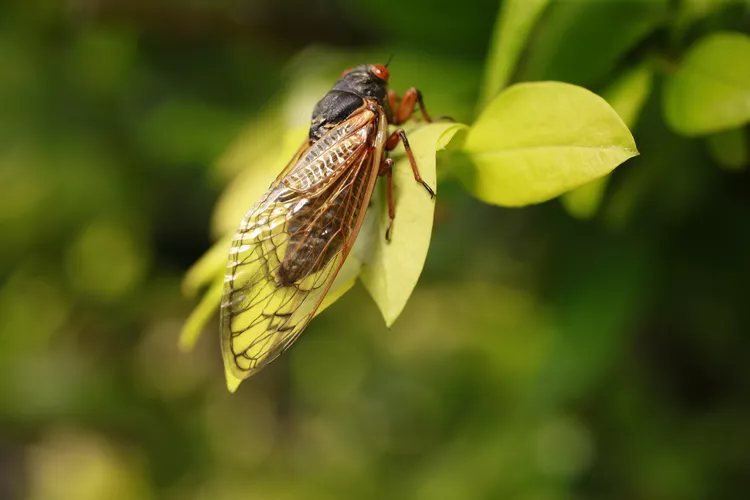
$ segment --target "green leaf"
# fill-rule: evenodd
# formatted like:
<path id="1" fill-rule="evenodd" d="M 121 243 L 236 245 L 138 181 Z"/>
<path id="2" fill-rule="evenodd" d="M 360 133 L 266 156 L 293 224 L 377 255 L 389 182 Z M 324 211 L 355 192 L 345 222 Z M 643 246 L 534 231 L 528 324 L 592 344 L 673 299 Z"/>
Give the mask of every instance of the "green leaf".
<path id="1" fill-rule="evenodd" d="M 650 95 L 653 87 L 653 70 L 651 66 L 647 64 L 643 64 L 628 71 L 617 79 L 613 84 L 602 92 L 602 96 L 612 107 L 618 114 L 626 125 L 631 128 L 635 125 L 643 107 L 646 101 Z"/>
<path id="2" fill-rule="evenodd" d="M 607 89 L 602 93 L 602 97 L 609 103 L 622 119 L 625 124 L 632 129 L 635 124 L 648 97 L 651 93 L 653 85 L 653 71 L 649 65 L 645 64 L 630 70 L 620 77 Z M 609 177 L 607 176 L 593 181 L 565 194 L 561 198 L 561 202 L 570 215 L 583 219 L 591 218 L 596 214 L 605 192 Z"/>
<path id="3" fill-rule="evenodd" d="M 220 303 L 223 290 L 223 279 L 214 282 L 213 284 L 204 295 L 199 303 L 191 313 L 185 323 L 180 333 L 179 344 L 180 349 L 187 351 L 191 350 L 194 346 L 208 320 L 212 318 L 218 309 Z"/>
<path id="4" fill-rule="evenodd" d="M 550 0 L 506 0 L 502 5 L 494 31 L 490 47 L 488 59 L 485 68 L 485 75 L 479 102 L 480 106 L 484 107 L 490 99 L 496 95 L 507 85 L 531 30 Z"/>
<path id="5" fill-rule="evenodd" d="M 701 135 L 741 126 L 750 120 L 750 37 L 740 33 L 725 32 L 706 36 L 691 47 L 677 71 L 666 81 L 664 93 L 664 110 L 666 121 L 676 132 L 689 136 Z"/>
<path id="6" fill-rule="evenodd" d="M 434 202 L 421 184 L 415 182 L 409 161 L 404 155 L 393 166 L 393 193 L 395 201 L 395 218 L 391 231 L 391 242 L 386 241 L 385 234 L 389 221 L 386 199 L 383 192 L 378 193 L 378 201 L 370 210 L 376 214 L 364 237 L 376 240 L 370 246 L 370 254 L 365 256 L 365 263 L 360 278 L 379 308 L 387 326 L 391 326 L 403 309 L 417 282 L 423 268 L 429 245 L 433 222 Z M 436 151 L 444 149 L 456 133 L 467 126 L 453 123 L 435 123 L 421 127 L 409 136 L 409 141 L 414 153 L 423 180 L 436 190 Z M 384 182 L 378 187 L 385 188 Z"/>
<path id="7" fill-rule="evenodd" d="M 737 171 L 746 169 L 749 160 L 748 145 L 746 131 L 742 128 L 737 128 L 711 135 L 706 138 L 710 154 L 718 164 L 727 169 Z"/>
<path id="8" fill-rule="evenodd" d="M 616 112 L 600 97 L 583 88 L 559 82 L 542 82 L 513 85 L 493 100 L 469 131 L 462 151 L 463 157 L 454 159 L 470 163 L 469 168 L 458 173 L 472 194 L 485 202 L 505 206 L 520 206 L 544 201 L 605 175 L 626 160 L 638 154 L 632 135 Z"/>
<path id="9" fill-rule="evenodd" d="M 200 289 L 223 276 L 227 263 L 227 258 L 231 241 L 231 237 L 226 237 L 216 243 L 192 265 L 185 275 L 183 282 L 183 293 L 188 296 L 196 296 Z"/>
<path id="10" fill-rule="evenodd" d="M 596 214 L 604 196 L 608 182 L 608 177 L 602 177 L 581 186 L 573 190 L 566 193 L 560 197 L 560 201 L 568 214 L 578 219 L 590 219 Z"/>
<path id="11" fill-rule="evenodd" d="M 326 295 L 319 308 L 315 313 L 316 316 L 325 310 L 353 287 L 360 272 L 363 264 L 356 251 L 352 250 L 340 270 L 329 291 Z"/>

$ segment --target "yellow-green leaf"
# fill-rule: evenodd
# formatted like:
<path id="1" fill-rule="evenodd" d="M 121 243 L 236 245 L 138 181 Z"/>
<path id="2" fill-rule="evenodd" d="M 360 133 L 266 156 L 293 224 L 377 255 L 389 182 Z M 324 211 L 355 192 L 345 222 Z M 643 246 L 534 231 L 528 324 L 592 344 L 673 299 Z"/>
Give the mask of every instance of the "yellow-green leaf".
<path id="1" fill-rule="evenodd" d="M 647 99 L 651 93 L 653 85 L 653 70 L 650 64 L 643 64 L 626 72 L 611 85 L 602 92 L 602 96 L 618 114 L 626 125 L 632 128 L 635 124 Z"/>
<path id="2" fill-rule="evenodd" d="M 647 99 L 651 92 L 653 84 L 653 71 L 650 65 L 643 64 L 633 69 L 629 70 L 602 93 L 602 97 L 606 100 L 619 115 L 627 126 L 632 128 L 635 124 Z M 598 209 L 605 192 L 609 177 L 605 176 L 590 182 L 565 194 L 560 198 L 561 202 L 570 215 L 582 219 L 586 219 L 594 216 Z"/>
<path id="3" fill-rule="evenodd" d="M 199 303 L 191 313 L 180 332 L 179 345 L 181 349 L 188 351 L 192 349 L 206 324 L 214 315 L 218 309 L 223 289 L 223 279 L 214 282 L 204 295 Z"/>
<path id="4" fill-rule="evenodd" d="M 431 235 L 434 211 L 434 202 L 422 185 L 415 181 L 409 161 L 404 155 L 393 166 L 393 178 L 395 206 L 395 218 L 391 231 L 391 242 L 386 241 L 385 234 L 389 221 L 385 192 L 378 193 L 378 202 L 371 207 L 376 216 L 371 228 L 361 236 L 372 235 L 371 253 L 366 257 L 361 276 L 361 280 L 377 304 L 384 318 L 386 325 L 390 326 L 400 314 L 417 282 L 425 262 Z M 422 177 L 432 188 L 436 190 L 436 151 L 444 149 L 457 131 L 464 129 L 465 125 L 450 123 L 436 123 L 422 127 L 410 135 L 409 139 Z M 385 188 L 385 183 L 381 183 L 380 188 Z"/>
<path id="5" fill-rule="evenodd" d="M 339 272 L 330 289 L 326 295 L 317 311 L 315 312 L 315 316 L 321 313 L 342 296 L 355 284 L 357 277 L 360 273 L 362 266 L 362 262 L 354 251 L 351 251 Z"/>
<path id="6" fill-rule="evenodd" d="M 690 49 L 676 72 L 666 82 L 664 94 L 664 109 L 666 121 L 676 132 L 690 136 L 701 135 L 741 126 L 750 120 L 750 37 L 741 33 L 725 32 L 710 35 L 700 40 Z"/>
<path id="7" fill-rule="evenodd" d="M 494 30 L 489 52 L 481 94 L 479 102 L 482 107 L 503 88 L 507 85 L 520 54 L 533 27 L 550 0 L 505 0 L 502 4 Z"/>
<path id="8" fill-rule="evenodd" d="M 218 279 L 222 276 L 226 268 L 228 251 L 230 247 L 231 237 L 229 236 L 218 241 L 192 265 L 185 275 L 183 282 L 183 291 L 186 295 L 191 297 L 196 295 L 201 288 Z"/>
<path id="9" fill-rule="evenodd" d="M 521 83 L 508 88 L 493 100 L 468 132 L 463 149 L 463 160 L 470 164 L 468 170 L 464 169 L 461 176 L 470 191 L 484 202 L 506 206 L 520 206 L 544 201 L 605 175 L 626 160 L 638 154 L 632 135 L 620 117 L 604 99 L 581 87 L 558 82 Z"/>
<path id="10" fill-rule="evenodd" d="M 566 193 L 560 197 L 560 201 L 567 212 L 572 216 L 579 219 L 590 219 L 595 215 L 600 205 L 606 190 L 608 177 L 602 177 L 581 186 L 573 190 Z"/>

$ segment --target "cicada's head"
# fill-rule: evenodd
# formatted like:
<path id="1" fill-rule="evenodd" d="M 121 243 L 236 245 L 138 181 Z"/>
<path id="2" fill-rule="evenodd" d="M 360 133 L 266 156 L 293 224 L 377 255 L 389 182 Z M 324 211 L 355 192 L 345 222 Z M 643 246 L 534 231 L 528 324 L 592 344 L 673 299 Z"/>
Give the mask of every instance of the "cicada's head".
<path id="1" fill-rule="evenodd" d="M 352 93 L 362 97 L 375 98 L 382 102 L 385 98 L 387 90 L 387 84 L 389 77 L 389 72 L 386 66 L 381 64 L 374 64 L 370 65 L 362 65 L 351 68 L 343 72 L 338 82 L 334 85 L 333 89 Z"/>

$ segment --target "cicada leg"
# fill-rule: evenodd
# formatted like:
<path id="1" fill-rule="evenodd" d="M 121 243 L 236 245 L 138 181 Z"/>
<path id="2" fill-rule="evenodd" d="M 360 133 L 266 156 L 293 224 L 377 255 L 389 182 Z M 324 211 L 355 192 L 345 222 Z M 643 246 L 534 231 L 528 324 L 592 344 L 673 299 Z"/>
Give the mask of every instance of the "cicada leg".
<path id="1" fill-rule="evenodd" d="M 403 124 L 413 116 L 418 103 L 420 112 L 425 122 L 431 122 L 433 121 L 426 109 L 423 100 L 421 92 L 414 87 L 410 87 L 399 99 L 395 91 L 389 90 L 387 97 L 390 108 L 393 114 L 393 124 L 398 125 Z"/>
<path id="2" fill-rule="evenodd" d="M 433 199 L 435 196 L 435 192 L 422 178 L 418 170 L 418 166 L 406 135 L 403 129 L 398 129 L 392 133 L 390 137 L 386 140 L 385 149 L 388 151 L 394 150 L 400 141 L 403 145 L 412 168 L 415 180 L 421 184 L 425 188 Z"/>
<path id="3" fill-rule="evenodd" d="M 385 235 L 387 241 L 390 241 L 390 233 L 395 217 L 395 204 L 393 196 L 393 185 L 392 174 L 393 160 L 389 158 L 384 158 L 381 164 L 379 172 L 379 176 L 386 175 L 387 191 L 387 199 L 389 219 L 388 227 L 387 227 Z"/>

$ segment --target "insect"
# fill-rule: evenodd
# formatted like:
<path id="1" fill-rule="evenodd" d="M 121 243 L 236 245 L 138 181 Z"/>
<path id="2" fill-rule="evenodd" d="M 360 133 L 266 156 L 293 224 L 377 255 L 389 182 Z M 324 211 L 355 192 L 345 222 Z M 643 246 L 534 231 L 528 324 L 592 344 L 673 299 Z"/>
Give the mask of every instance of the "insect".
<path id="1" fill-rule="evenodd" d="M 285 351 L 300 335 L 315 314 L 351 250 L 361 227 L 379 176 L 386 176 L 389 223 L 385 236 L 388 240 L 395 215 L 392 174 L 393 160 L 386 156 L 400 141 L 405 148 L 416 182 L 421 183 L 431 198 L 435 196 L 433 189 L 422 180 L 405 132 L 400 128 L 388 134 L 389 123 L 398 126 L 412 117 L 417 106 L 425 122 L 432 121 L 424 106 L 421 93 L 412 87 L 399 98 L 395 91 L 386 89 L 390 74 L 386 64 L 360 65 L 345 71 L 333 87 L 315 106 L 307 138 L 266 192 L 245 215 L 232 242 L 226 273 L 220 314 L 222 351 L 226 367 L 237 379 L 244 379 L 257 372 Z"/>

